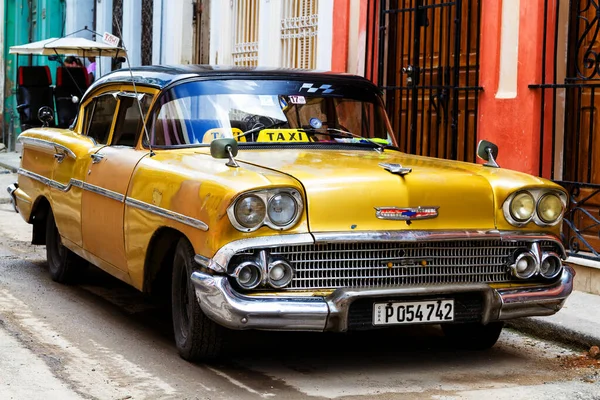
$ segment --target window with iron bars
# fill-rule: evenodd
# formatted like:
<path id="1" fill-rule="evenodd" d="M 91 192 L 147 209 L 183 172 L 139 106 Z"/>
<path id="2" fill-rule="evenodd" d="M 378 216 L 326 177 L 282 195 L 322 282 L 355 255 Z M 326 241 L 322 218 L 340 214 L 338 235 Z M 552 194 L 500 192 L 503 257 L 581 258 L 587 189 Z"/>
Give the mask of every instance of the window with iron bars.
<path id="1" fill-rule="evenodd" d="M 232 59 L 233 65 L 244 66 L 258 66 L 258 31 L 259 7 L 259 0 L 233 0 L 234 28 Z"/>
<path id="2" fill-rule="evenodd" d="M 316 65 L 317 39 L 318 27 L 318 0 L 283 0 L 282 7 L 281 30 L 281 66 L 289 68 L 301 68 L 314 69 Z"/>

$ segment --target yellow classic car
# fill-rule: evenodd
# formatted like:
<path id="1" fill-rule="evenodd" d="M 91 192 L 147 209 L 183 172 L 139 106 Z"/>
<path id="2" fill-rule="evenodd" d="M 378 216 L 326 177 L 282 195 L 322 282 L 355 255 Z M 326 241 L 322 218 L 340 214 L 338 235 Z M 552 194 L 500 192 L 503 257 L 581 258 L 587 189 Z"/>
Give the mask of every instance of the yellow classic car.
<path id="1" fill-rule="evenodd" d="M 557 313 L 572 290 L 573 270 L 562 263 L 566 255 L 559 235 L 567 198 L 564 189 L 547 180 L 497 167 L 497 146 L 482 140 L 477 154 L 487 162 L 483 165 L 430 158 L 399 152 L 377 86 L 358 76 L 306 71 L 191 66 L 171 67 L 153 66 L 113 72 L 91 86 L 80 101 L 79 112 L 70 129 L 33 128 L 18 137 L 24 148 L 18 182 L 9 188 L 16 209 L 33 228 L 33 244 L 46 244 L 50 277 L 59 282 L 71 282 L 88 262 L 146 293 L 169 291 L 176 347 L 183 358 L 191 360 L 215 358 L 238 330 L 347 331 L 415 324 L 440 324 L 446 336 L 458 346 L 482 349 L 495 345 L 506 319 Z M 53 115 L 41 109 L 40 118 L 47 122 Z"/>

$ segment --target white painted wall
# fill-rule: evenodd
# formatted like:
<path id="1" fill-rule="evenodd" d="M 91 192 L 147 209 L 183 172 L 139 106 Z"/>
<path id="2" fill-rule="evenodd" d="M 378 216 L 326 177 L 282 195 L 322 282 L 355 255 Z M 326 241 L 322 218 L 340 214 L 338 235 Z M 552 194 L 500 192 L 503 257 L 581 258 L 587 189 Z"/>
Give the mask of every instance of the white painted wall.
<path id="1" fill-rule="evenodd" d="M 94 9 L 94 0 L 66 0 L 65 5 L 66 5 L 65 26 L 65 34 L 67 35 L 82 29 L 86 26 L 93 31 L 94 17 L 93 13 Z M 93 40 L 101 40 L 101 38 L 96 39 L 94 33 L 83 31 L 73 36 L 82 37 Z"/>
<path id="2" fill-rule="evenodd" d="M 318 7 L 318 23 L 317 46 L 317 55 L 316 70 L 331 70 L 332 59 L 333 39 L 333 0 L 319 0 Z"/>
<path id="3" fill-rule="evenodd" d="M 499 80 L 496 98 L 503 99 L 511 99 L 517 97 L 518 59 L 519 25 L 520 25 L 520 0 L 503 0 L 502 5 L 502 11 L 500 53 Z"/>
<path id="4" fill-rule="evenodd" d="M 231 56 L 232 46 L 233 22 L 232 13 L 232 1 L 226 0 L 214 0 L 211 2 L 210 29 L 210 64 L 223 65 L 232 65 L 232 60 Z M 259 56 L 260 58 L 260 49 Z"/>
<path id="5" fill-rule="evenodd" d="M 112 32 L 112 12 L 113 0 L 97 0 L 96 9 L 96 32 L 103 35 L 105 31 L 111 33 L 118 35 L 118 32 Z M 99 57 L 97 60 L 97 69 L 96 73 L 98 78 L 101 76 L 106 74 L 111 71 L 111 59 L 107 57 Z"/>
<path id="6" fill-rule="evenodd" d="M 193 60 L 192 56 L 193 48 L 193 11 L 192 0 L 169 0 L 163 2 L 162 17 L 162 49 L 160 61 L 163 64 L 190 64 Z M 161 29 L 154 25 L 153 29 Z"/>
<path id="7" fill-rule="evenodd" d="M 123 13 L 122 40 L 128 54 L 129 62 L 132 67 L 141 65 L 141 33 L 142 29 L 141 6 L 141 0 L 127 0 L 123 2 Z"/>
<path id="8" fill-rule="evenodd" d="M 281 24 L 282 2 L 275 0 L 261 0 L 260 3 L 258 46 L 258 65 L 272 67 L 281 67 Z"/>

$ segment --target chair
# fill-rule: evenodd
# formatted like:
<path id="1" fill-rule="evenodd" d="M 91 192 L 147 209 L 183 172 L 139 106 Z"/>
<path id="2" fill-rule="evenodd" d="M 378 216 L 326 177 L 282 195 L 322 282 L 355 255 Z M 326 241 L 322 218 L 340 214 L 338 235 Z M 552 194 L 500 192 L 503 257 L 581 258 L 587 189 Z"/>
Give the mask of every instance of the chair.
<path id="1" fill-rule="evenodd" d="M 88 74 L 86 69 L 82 67 L 61 67 L 57 67 L 57 81 L 54 96 L 55 94 L 58 127 L 63 128 L 68 128 L 73 122 L 77 114 L 79 103 L 73 103 L 73 95 L 80 99 L 83 95 L 88 87 Z"/>
<path id="2" fill-rule="evenodd" d="M 21 129 L 24 130 L 34 127 L 38 127 L 42 125 L 37 116 L 39 108 L 46 106 L 50 108 L 54 115 L 54 104 L 51 75 L 48 66 L 20 66 L 18 69 L 17 109 L 20 117 Z M 52 121 L 49 125 L 53 126 Z"/>

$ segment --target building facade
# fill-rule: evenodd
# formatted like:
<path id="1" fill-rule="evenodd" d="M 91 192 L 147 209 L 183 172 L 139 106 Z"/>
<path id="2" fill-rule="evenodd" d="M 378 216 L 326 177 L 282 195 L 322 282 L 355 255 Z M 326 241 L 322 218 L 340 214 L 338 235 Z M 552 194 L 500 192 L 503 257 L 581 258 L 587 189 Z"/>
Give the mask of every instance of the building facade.
<path id="1" fill-rule="evenodd" d="M 0 0 L 0 15 L 3 25 L 0 29 L 0 91 L 3 95 L 3 100 L 0 105 L 0 125 L 2 142 L 8 146 L 9 142 L 14 148 L 14 138 L 19 129 L 18 115 L 16 109 L 17 104 L 15 95 L 17 71 L 18 65 L 52 65 L 46 57 L 18 56 L 9 54 L 10 46 L 23 44 L 52 37 L 59 37 L 64 34 L 65 6 L 63 0 Z M 56 79 L 53 73 L 52 80 Z"/>
<path id="2" fill-rule="evenodd" d="M 574 195 L 564 238 L 572 253 L 600 260 L 600 126 L 597 109 L 600 89 L 600 7 L 596 1 L 582 0 L 296 0 L 4 0 L 0 15 L 4 12 L 3 52 L 5 108 L 15 108 L 10 96 L 14 87 L 14 58 L 7 57 L 9 46 L 75 31 L 87 26 L 99 33 L 109 32 L 120 37 L 128 52 L 130 65 L 198 63 L 320 69 L 365 75 L 380 87 L 401 149 L 412 153 L 475 162 L 476 143 L 484 138 L 500 146 L 500 166 L 560 181 Z M 101 60 L 100 71 L 109 71 L 114 67 L 109 60 Z M 59 19 L 47 19 L 48 15 L 64 15 L 64 23 Z"/>
<path id="3" fill-rule="evenodd" d="M 367 5 L 367 45 L 365 55 L 365 75 L 380 86 L 401 148 L 412 153 L 474 162 L 477 142 L 482 139 L 493 141 L 501 148 L 497 162 L 503 167 L 553 179 L 570 191 L 571 202 L 564 231 L 564 242 L 571 254 L 585 261 L 600 261 L 600 126 L 598 113 L 600 85 L 600 3 L 586 0 L 428 0 L 368 0 Z"/>

